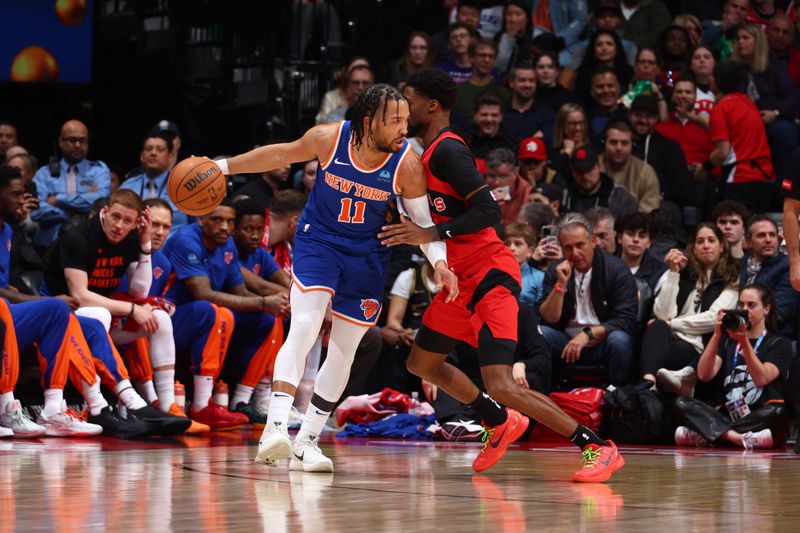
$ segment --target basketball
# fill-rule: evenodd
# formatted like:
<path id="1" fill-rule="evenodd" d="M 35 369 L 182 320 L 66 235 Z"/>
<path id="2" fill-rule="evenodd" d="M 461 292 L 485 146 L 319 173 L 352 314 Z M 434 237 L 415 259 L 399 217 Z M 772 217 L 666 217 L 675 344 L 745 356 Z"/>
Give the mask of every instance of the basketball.
<path id="1" fill-rule="evenodd" d="M 177 163 L 170 173 L 168 180 L 168 193 L 174 205 L 180 210 L 188 215 L 202 215 L 210 213 L 225 197 L 227 184 L 225 176 L 219 166 L 213 161 L 205 157 L 192 156 Z"/>

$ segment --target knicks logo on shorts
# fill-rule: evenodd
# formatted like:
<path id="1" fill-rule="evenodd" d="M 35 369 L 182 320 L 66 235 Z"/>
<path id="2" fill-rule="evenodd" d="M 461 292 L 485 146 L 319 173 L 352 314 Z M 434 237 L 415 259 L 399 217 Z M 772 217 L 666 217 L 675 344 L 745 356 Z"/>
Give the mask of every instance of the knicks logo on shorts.
<path id="1" fill-rule="evenodd" d="M 225 252 L 224 255 L 224 260 L 226 264 L 230 264 L 233 258 L 233 253 L 231 252 Z"/>
<path id="2" fill-rule="evenodd" d="M 360 308 L 363 310 L 366 321 L 371 319 L 380 311 L 380 306 L 379 302 L 375 299 L 361 299 L 361 303 Z"/>
<path id="3" fill-rule="evenodd" d="M 154 279 L 159 279 L 164 272 L 162 268 L 161 267 L 157 267 L 153 269 L 153 275 Z"/>
<path id="4" fill-rule="evenodd" d="M 256 264 L 253 268 L 253 271 L 255 274 L 260 276 L 261 272 L 261 266 L 260 264 Z"/>

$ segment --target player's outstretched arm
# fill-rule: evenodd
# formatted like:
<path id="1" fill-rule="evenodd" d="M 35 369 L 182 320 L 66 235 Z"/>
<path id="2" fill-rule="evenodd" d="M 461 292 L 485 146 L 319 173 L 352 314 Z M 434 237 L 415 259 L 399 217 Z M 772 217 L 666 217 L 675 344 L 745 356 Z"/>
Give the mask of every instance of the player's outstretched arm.
<path id="1" fill-rule="evenodd" d="M 217 161 L 225 174 L 251 173 L 268 171 L 294 163 L 303 162 L 314 159 L 325 160 L 334 142 L 338 129 L 338 124 L 333 123 L 316 126 L 310 129 L 300 138 L 292 142 L 275 144 L 260 147 L 228 159 Z"/>

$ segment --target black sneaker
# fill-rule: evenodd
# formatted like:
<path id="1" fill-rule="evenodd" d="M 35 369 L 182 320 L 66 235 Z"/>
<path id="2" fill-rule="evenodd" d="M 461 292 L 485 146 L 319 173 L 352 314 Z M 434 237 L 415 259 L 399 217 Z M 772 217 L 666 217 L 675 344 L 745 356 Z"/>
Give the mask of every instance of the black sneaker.
<path id="1" fill-rule="evenodd" d="M 130 438 L 142 436 L 149 433 L 148 425 L 144 421 L 130 418 L 125 419 L 121 417 L 108 406 L 97 415 L 93 415 L 89 413 L 87 422 L 98 425 L 103 428 L 103 434 L 123 438 Z"/>
<path id="2" fill-rule="evenodd" d="M 148 429 L 146 433 L 165 436 L 175 435 L 183 433 L 188 429 L 191 424 L 191 419 L 180 417 L 166 413 L 149 404 L 139 409 L 127 409 L 128 418 L 134 418 L 144 422 Z"/>
<path id="3" fill-rule="evenodd" d="M 267 414 L 259 410 L 252 403 L 239 402 L 233 411 L 245 414 L 248 418 L 250 423 L 256 425 L 266 425 L 267 419 Z"/>

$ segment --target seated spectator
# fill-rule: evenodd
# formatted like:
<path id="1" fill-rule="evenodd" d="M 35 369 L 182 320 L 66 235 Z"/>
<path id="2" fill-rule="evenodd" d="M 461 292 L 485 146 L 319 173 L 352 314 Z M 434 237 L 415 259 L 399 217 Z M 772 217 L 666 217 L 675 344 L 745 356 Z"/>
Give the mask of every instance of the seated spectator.
<path id="1" fill-rule="evenodd" d="M 608 207 L 615 217 L 638 210 L 637 201 L 625 188 L 615 184 L 612 178 L 601 171 L 597 154 L 591 146 L 576 149 L 571 158 L 571 175 L 572 179 L 568 181 L 562 206 L 566 212 L 583 213 L 593 207 Z"/>
<path id="2" fill-rule="evenodd" d="M 716 64 L 713 50 L 708 45 L 702 44 L 693 50 L 689 69 L 695 81 L 696 89 L 695 110 L 699 116 L 705 123 L 707 129 L 711 110 L 716 102 L 716 96 L 711 89 L 711 83 L 713 80 L 713 72 Z"/>
<path id="3" fill-rule="evenodd" d="M 437 54 L 439 61 L 437 67 L 446 72 L 456 84 L 462 83 L 468 80 L 472 74 L 472 65 L 468 53 L 470 45 L 473 39 L 474 30 L 462 23 L 457 22 L 449 26 L 447 33 L 448 49 L 450 53 L 444 56 Z"/>
<path id="4" fill-rule="evenodd" d="M 558 2 L 537 2 L 532 14 L 534 27 L 534 36 L 549 33 L 557 37 L 564 47 L 572 46 L 578 39 L 585 26 L 587 14 L 587 3 L 579 0 L 567 0 Z"/>
<path id="5" fill-rule="evenodd" d="M 719 92 L 724 95 L 713 107 L 710 119 L 711 142 L 714 148 L 708 159 L 713 165 L 723 165 L 723 197 L 738 201 L 755 211 L 769 211 L 774 197 L 773 183 L 775 176 L 764 123 L 755 104 L 744 93 L 748 77 L 748 69 L 746 64 L 740 61 L 731 61 L 717 64 L 714 69 L 714 79 Z M 787 157 L 794 146 L 786 147 Z"/>
<path id="6" fill-rule="evenodd" d="M 552 183 L 544 183 L 535 187 L 531 192 L 530 198 L 532 203 L 542 204 L 549 207 L 553 216 L 558 217 L 560 214 L 561 208 L 561 204 L 564 194 L 564 188 Z"/>
<path id="7" fill-rule="evenodd" d="M 673 21 L 673 25 L 684 28 L 688 33 L 690 40 L 690 49 L 693 49 L 700 44 L 703 31 L 703 27 L 699 18 L 692 14 L 684 13 L 676 16 Z"/>
<path id="8" fill-rule="evenodd" d="M 718 56 L 720 61 L 725 61 L 729 59 L 734 50 L 736 42 L 736 31 L 739 26 L 745 22 L 749 8 L 749 0 L 727 0 L 724 6 L 721 20 L 719 24 L 709 21 L 704 22 L 702 42 L 710 45 L 716 53 L 714 57 Z"/>
<path id="9" fill-rule="evenodd" d="M 35 156 L 27 153 L 20 153 L 7 158 L 6 165 L 17 169 L 20 173 L 23 184 L 28 191 L 35 195 L 35 187 L 31 185 L 33 181 L 33 178 L 38 168 L 38 162 Z"/>
<path id="10" fill-rule="evenodd" d="M 638 96 L 632 104 L 629 116 L 632 129 L 632 139 L 633 145 L 632 154 L 651 166 L 654 170 L 659 182 L 662 200 L 673 202 L 682 207 L 686 205 L 693 205 L 694 194 L 688 172 L 688 167 L 680 145 L 654 130 L 659 118 L 659 109 L 655 96 Z"/>
<path id="11" fill-rule="evenodd" d="M 518 171 L 517 160 L 513 152 L 503 147 L 490 151 L 486 158 L 486 181 L 493 196 L 500 206 L 503 224 L 509 224 L 515 222 L 523 205 L 528 203 L 530 193 L 532 188 L 531 184 L 521 178 Z"/>
<path id="12" fill-rule="evenodd" d="M 511 100 L 504 112 L 504 127 L 517 144 L 524 138 L 532 136 L 543 138 L 547 146 L 552 142 L 552 129 L 555 119 L 555 113 L 550 107 L 535 100 L 536 84 L 536 77 L 534 68 L 529 64 L 520 64 L 510 70 L 508 82 L 511 92 Z M 458 87 L 460 91 L 466 83 Z"/>
<path id="13" fill-rule="evenodd" d="M 660 64 L 658 52 L 652 47 L 642 47 L 637 50 L 636 56 L 633 65 L 633 75 L 629 83 L 628 88 L 632 89 L 639 81 L 646 81 L 651 83 L 651 90 L 655 93 L 656 90 L 660 96 L 660 86 L 661 82 L 660 75 Z"/>
<path id="14" fill-rule="evenodd" d="M 620 37 L 615 31 L 607 30 L 597 30 L 590 39 L 586 53 L 580 66 L 574 73 L 574 79 L 569 75 L 570 70 L 566 69 L 562 76 L 562 82 L 566 86 L 574 89 L 580 98 L 587 102 L 590 96 L 589 91 L 592 78 L 599 67 L 603 67 L 615 73 L 620 86 L 627 87 L 633 74 L 633 70 L 625 54 Z"/>
<path id="15" fill-rule="evenodd" d="M 748 220 L 745 235 L 747 251 L 740 261 L 740 289 L 755 283 L 766 286 L 773 292 L 776 302 L 773 313 L 776 314 L 780 334 L 792 341 L 795 337 L 798 294 L 792 287 L 790 281 L 790 269 L 787 255 L 779 250 L 780 237 L 776 223 L 766 214 L 756 214 Z"/>
<path id="16" fill-rule="evenodd" d="M 521 270 L 522 288 L 519 297 L 520 303 L 532 306 L 537 306 L 543 298 L 543 288 L 544 272 L 532 266 L 529 262 L 532 257 L 534 248 L 534 233 L 531 227 L 523 223 L 512 223 L 504 226 L 501 234 L 504 244 L 511 250 L 518 262 Z"/>
<path id="17" fill-rule="evenodd" d="M 766 31 L 767 40 L 770 54 L 770 61 L 776 64 L 781 69 L 785 68 L 794 82 L 796 87 L 800 87 L 800 51 L 794 46 L 795 36 L 794 24 L 791 19 L 784 15 L 777 15 L 770 19 Z"/>
<path id="18" fill-rule="evenodd" d="M 711 149 L 707 120 L 696 109 L 696 86 L 692 78 L 682 78 L 675 83 L 670 102 L 672 111 L 668 119 L 657 123 L 655 127 L 655 131 L 680 145 L 692 175 L 697 178 L 705 177 L 706 173 L 705 169 Z"/>
<path id="19" fill-rule="evenodd" d="M 766 35 L 760 27 L 752 24 L 746 24 L 737 30 L 737 39 L 736 48 L 732 58 L 743 61 L 748 65 L 751 78 L 747 88 L 747 94 L 759 110 L 765 126 L 775 172 L 779 180 L 788 178 L 788 167 L 790 151 L 798 145 L 798 133 L 794 121 L 800 110 L 800 94 L 786 68 L 779 62 L 771 62 Z M 737 153 L 737 159 L 741 161 L 741 154 Z"/>
<path id="20" fill-rule="evenodd" d="M 621 33 L 619 30 L 623 15 L 618 2 L 613 0 L 602 0 L 595 6 L 593 21 L 596 30 L 604 30 L 617 32 L 621 38 Z M 562 50 L 559 54 L 559 60 L 561 64 L 570 69 L 576 71 L 581 64 L 585 56 L 590 41 L 586 39 L 577 42 L 573 45 Z M 635 43 L 626 39 L 621 39 L 622 47 L 629 65 L 634 63 L 637 49 Z"/>
<path id="21" fill-rule="evenodd" d="M 670 26 L 662 35 L 659 49 L 661 62 L 659 78 L 662 86 L 668 95 L 672 90 L 675 81 L 681 77 L 681 75 L 687 71 L 692 49 L 691 38 L 688 31 L 681 26 Z"/>
<path id="22" fill-rule="evenodd" d="M 661 199 L 661 192 L 658 178 L 652 167 L 637 157 L 632 155 L 632 134 L 630 126 L 623 122 L 616 122 L 609 124 L 606 130 L 604 143 L 605 151 L 599 158 L 601 170 L 612 178 L 616 184 L 623 187 L 636 198 L 640 211 L 648 213 L 659 206 Z"/>
<path id="23" fill-rule="evenodd" d="M 533 35 L 530 12 L 531 3 L 523 0 L 508 0 L 503 11 L 503 30 L 494 37 L 497 48 L 497 54 L 496 67 L 502 77 L 509 75 L 514 66 L 530 61 L 531 40 Z"/>
<path id="24" fill-rule="evenodd" d="M 56 241 L 61 225 L 74 215 L 86 216 L 93 202 L 110 194 L 110 176 L 108 167 L 101 161 L 91 161 L 87 159 L 89 147 L 89 132 L 85 124 L 78 120 L 69 120 L 63 124 L 58 140 L 58 144 L 62 157 L 57 166 L 58 172 L 54 174 L 49 164 L 44 166 L 33 176 L 39 199 L 39 207 L 31 213 L 31 219 L 39 224 L 34 243 L 39 247 L 47 247 Z"/>
<path id="25" fill-rule="evenodd" d="M 579 104 L 569 103 L 563 105 L 557 113 L 553 130 L 553 147 L 549 152 L 551 167 L 566 178 L 570 176 L 570 168 L 569 161 L 575 149 L 589 145 L 589 127 L 587 115 L 583 108 Z"/>
<path id="26" fill-rule="evenodd" d="M 724 310 L 716 313 L 712 335 L 697 364 L 697 378 L 704 382 L 709 382 L 722 375 L 721 383 L 715 387 L 715 392 L 725 400 L 724 406 L 716 408 L 695 398 L 678 398 L 675 405 L 680 416 L 686 425 L 677 427 L 674 440 L 678 446 L 707 446 L 716 441 L 724 441 L 745 449 L 782 447 L 786 412 L 782 401 L 785 393 L 783 384 L 792 361 L 792 351 L 789 341 L 777 335 L 777 322 L 774 314 L 775 298 L 767 287 L 755 283 L 743 289 L 738 297 L 739 308 L 747 312 L 747 326 L 734 330 L 726 328 L 724 324 Z"/>
<path id="27" fill-rule="evenodd" d="M 522 178 L 533 186 L 545 183 L 554 183 L 563 189 L 566 183 L 563 177 L 547 165 L 547 157 L 546 146 L 541 138 L 530 137 L 519 142 L 518 156 L 520 169 L 519 172 Z"/>
<path id="28" fill-rule="evenodd" d="M 388 81 L 391 84 L 397 86 L 401 91 L 405 84 L 404 80 L 415 71 L 424 68 L 433 67 L 436 63 L 435 53 L 431 39 L 428 34 L 422 31 L 413 31 L 409 36 L 405 50 L 402 56 L 391 64 L 391 74 Z"/>
<path id="29" fill-rule="evenodd" d="M 730 200 L 723 200 L 717 204 L 712 214 L 712 219 L 714 223 L 721 231 L 730 249 L 732 256 L 736 259 L 740 259 L 744 256 L 743 243 L 745 231 L 745 223 L 749 218 L 749 212 L 745 205 L 738 202 Z"/>
<path id="30" fill-rule="evenodd" d="M 672 18 L 669 11 L 661 0 L 622 0 L 622 9 L 625 20 L 623 24 L 623 37 L 632 41 L 639 47 L 656 45 L 658 39 L 671 24 Z"/>
<path id="31" fill-rule="evenodd" d="M 653 226 L 654 232 L 651 238 L 652 244 L 648 253 L 663 263 L 666 256 L 672 248 L 679 248 L 682 244 L 677 241 L 677 230 L 683 228 L 680 224 L 680 211 L 675 204 L 665 203 L 661 207 L 652 211 L 648 217 Z"/>
<path id="32" fill-rule="evenodd" d="M 194 217 L 190 217 L 175 207 L 171 200 L 167 186 L 168 174 L 168 168 L 173 147 L 172 141 L 166 135 L 159 134 L 149 134 L 145 137 L 140 154 L 140 161 L 143 172 L 128 178 L 120 187 L 134 191 L 143 200 L 148 200 L 152 198 L 161 198 L 168 203 L 173 212 L 172 223 L 172 232 L 194 220 Z"/>
<path id="33" fill-rule="evenodd" d="M 551 389 L 552 373 L 552 361 L 550 353 L 550 348 L 541 331 L 539 318 L 535 309 L 527 305 L 520 305 L 518 317 L 518 341 L 512 369 L 513 378 L 523 388 L 535 390 L 543 394 L 549 394 Z"/>
<path id="34" fill-rule="evenodd" d="M 248 183 L 236 191 L 236 196 L 246 196 L 259 202 L 266 210 L 271 204 L 272 200 L 278 192 L 288 180 L 290 176 L 291 167 L 288 165 L 262 173 L 253 179 Z"/>
<path id="35" fill-rule="evenodd" d="M 326 122 L 326 118 L 332 111 L 340 106 L 347 98 L 347 83 L 351 70 L 358 66 L 371 66 L 365 56 L 357 55 L 350 58 L 346 64 L 340 69 L 336 76 L 334 88 L 324 94 L 317 114 L 315 120 L 316 125 Z"/>
<path id="36" fill-rule="evenodd" d="M 559 226 L 558 239 L 566 260 L 550 266 L 545 276 L 544 291 L 546 298 L 540 306 L 540 314 L 543 321 L 542 331 L 550 347 L 554 365 L 567 364 L 603 364 L 608 368 L 611 385 L 619 386 L 630 383 L 635 367 L 633 356 L 633 337 L 636 333 L 636 317 L 637 307 L 635 282 L 627 267 L 617 258 L 592 246 L 592 227 L 584 217 L 575 215 L 566 217 Z"/>
<path id="37" fill-rule="evenodd" d="M 561 260 L 563 256 L 557 240 L 555 223 L 557 216 L 548 205 L 538 202 L 531 202 L 521 210 L 519 221 L 532 228 L 536 244 L 531 256 L 530 262 L 532 266 L 543 271 L 547 269 L 552 261 Z"/>
<path id="38" fill-rule="evenodd" d="M 602 143 L 603 135 L 608 124 L 619 121 L 627 122 L 627 110 L 619 102 L 621 91 L 620 85 L 615 72 L 601 65 L 591 78 L 590 90 L 591 94 L 591 104 L 589 108 L 588 117 L 590 127 L 589 132 L 589 137 L 593 146 L 598 150 L 602 150 Z"/>
<path id="39" fill-rule="evenodd" d="M 496 45 L 491 41 L 482 37 L 477 37 L 468 48 L 468 54 L 471 65 L 471 75 L 467 80 L 457 86 L 457 101 L 454 110 L 458 117 L 465 127 L 463 129 L 472 125 L 469 120 L 475 108 L 475 103 L 478 96 L 485 92 L 490 91 L 500 96 L 505 107 L 510 98 L 509 90 L 496 82 L 493 74 L 496 55 Z"/>
<path id="40" fill-rule="evenodd" d="M 576 101 L 574 93 L 563 86 L 559 81 L 561 70 L 556 53 L 551 51 L 543 51 L 538 55 L 534 61 L 536 73 L 537 86 L 535 96 L 535 100 L 552 108 L 556 113 L 565 104 Z"/>
<path id="41" fill-rule="evenodd" d="M 746 23 L 755 25 L 761 29 L 766 30 L 768 24 L 771 19 L 785 13 L 785 8 L 775 6 L 774 0 L 753 0 L 748 11 L 746 19 Z"/>
<path id="42" fill-rule="evenodd" d="M 473 117 L 474 126 L 469 139 L 469 145 L 475 155 L 480 158 L 485 159 L 492 150 L 503 148 L 513 151 L 516 147 L 512 139 L 502 130 L 503 122 L 503 102 L 501 97 L 492 92 L 484 92 L 475 100 L 475 109 Z"/>
<path id="43" fill-rule="evenodd" d="M 665 259 L 669 272 L 655 300 L 653 311 L 656 318 L 648 326 L 644 334 L 641 352 L 641 366 L 643 378 L 655 386 L 657 373 L 660 380 L 669 386 L 669 374 L 663 371 L 684 369 L 681 376 L 690 377 L 694 372 L 693 367 L 704 347 L 707 336 L 713 332 L 718 310 L 733 308 L 736 304 L 738 292 L 738 264 L 732 256 L 719 228 L 709 223 L 700 223 L 690 239 L 686 254 L 676 249 L 670 250 Z"/>
<path id="44" fill-rule="evenodd" d="M 666 279 L 667 266 L 648 252 L 656 235 L 655 226 L 648 216 L 640 212 L 623 215 L 615 223 L 614 227 L 619 250 L 619 257 L 627 265 L 637 281 L 639 296 L 639 322 L 643 325 L 651 318 L 654 298 L 661 288 Z M 646 285 L 647 291 L 643 290 L 642 282 Z"/>
<path id="45" fill-rule="evenodd" d="M 476 35 L 480 21 L 481 11 L 478 0 L 458 0 L 455 17 L 455 23 L 464 25 L 471 35 Z M 450 26 L 446 30 L 438 32 L 432 36 L 435 56 L 440 62 L 449 59 L 453 59 L 453 50 L 450 46 Z"/>
<path id="46" fill-rule="evenodd" d="M 615 224 L 613 215 L 610 210 L 604 207 L 596 207 L 585 211 L 584 216 L 593 228 L 593 246 L 613 255 L 617 255 Z"/>
<path id="47" fill-rule="evenodd" d="M 5 162 L 7 163 L 10 158 L 7 154 L 8 150 L 13 147 L 18 146 L 18 132 L 15 124 L 6 119 L 2 119 L 0 122 L 0 163 Z"/>
<path id="48" fill-rule="evenodd" d="M 371 67 L 364 65 L 357 65 L 348 72 L 345 88 L 345 97 L 338 106 L 325 116 L 323 122 L 336 122 L 349 118 L 349 110 L 363 92 L 374 84 L 374 77 Z"/>

